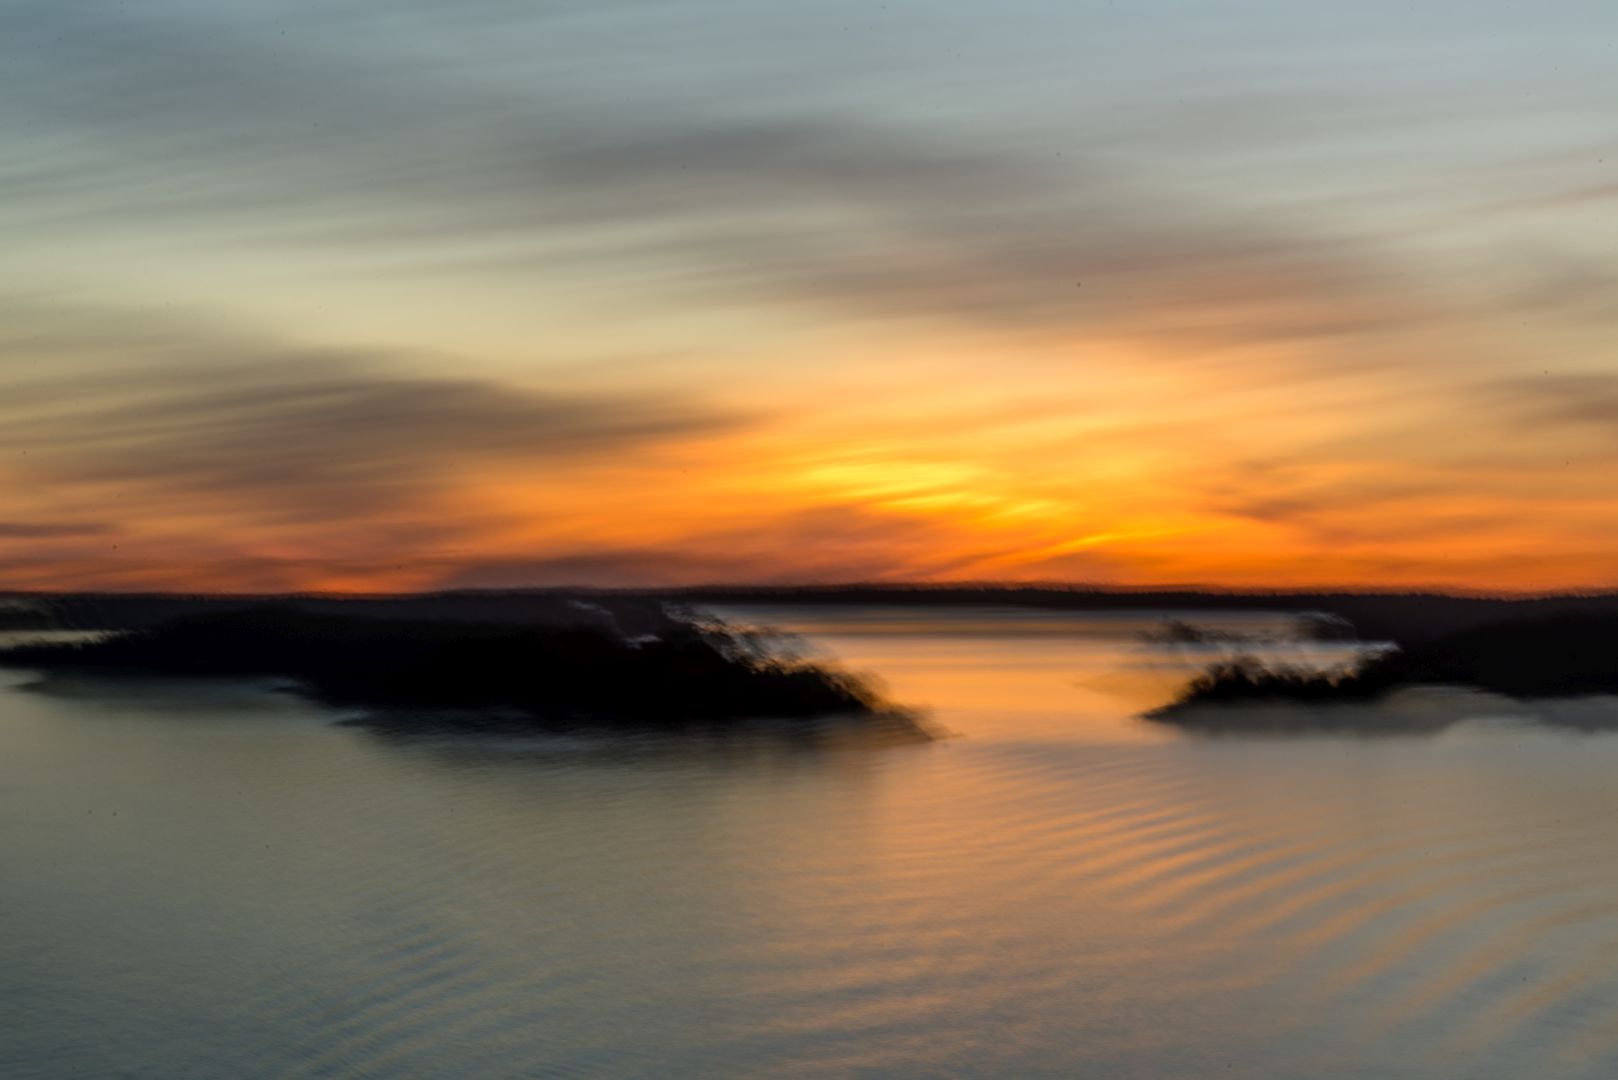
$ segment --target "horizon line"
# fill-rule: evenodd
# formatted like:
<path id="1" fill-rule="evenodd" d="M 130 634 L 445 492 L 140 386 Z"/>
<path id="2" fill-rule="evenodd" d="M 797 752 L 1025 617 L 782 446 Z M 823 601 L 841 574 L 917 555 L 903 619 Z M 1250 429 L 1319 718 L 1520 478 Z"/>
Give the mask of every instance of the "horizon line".
<path id="1" fill-rule="evenodd" d="M 697 596 L 708 594 L 832 594 L 842 592 L 947 593 L 989 592 L 1127 596 L 1181 595 L 1271 598 L 1329 596 L 1405 597 L 1503 601 L 1618 597 L 1618 584 L 1542 590 L 1512 590 L 1447 586 L 1241 586 L 1212 583 L 1183 583 L 1138 585 L 1054 581 L 856 581 L 777 583 L 717 582 L 682 585 L 606 585 L 590 583 L 388 591 L 342 591 L 318 590 L 258 591 L 149 589 L 0 589 L 0 600 L 60 597 L 207 598 L 251 600 L 298 599 L 364 600 L 428 598 L 456 596 L 570 595 L 575 594 L 662 597 Z"/>

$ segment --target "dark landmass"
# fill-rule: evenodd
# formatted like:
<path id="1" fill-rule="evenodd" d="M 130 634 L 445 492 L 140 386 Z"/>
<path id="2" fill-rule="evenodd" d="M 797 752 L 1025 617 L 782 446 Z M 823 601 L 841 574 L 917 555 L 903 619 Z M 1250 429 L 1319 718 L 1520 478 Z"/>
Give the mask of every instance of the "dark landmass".
<path id="1" fill-rule="evenodd" d="M 658 633 L 627 638 L 614 626 L 433 619 L 330 613 L 292 604 L 197 612 L 83 643 L 19 645 L 0 651 L 0 663 L 48 673 L 199 678 L 283 677 L 298 691 L 324 703 L 372 710 L 379 723 L 504 731 L 573 725 L 666 727 L 762 718 L 787 719 L 840 715 L 890 719 L 898 713 L 856 676 L 792 655 L 777 639 L 710 621 L 677 618 L 660 612 Z"/>
<path id="2" fill-rule="evenodd" d="M 1431 639 L 1402 643 L 1400 648 L 1371 657 L 1352 670 L 1321 672 L 1272 667 L 1247 657 L 1216 665 L 1189 684 L 1178 700 L 1153 715 L 1160 719 L 1194 723 L 1207 707 L 1279 704 L 1317 705 L 1376 702 L 1399 690 L 1427 686 L 1457 686 L 1515 698 L 1557 698 L 1618 693 L 1618 611 L 1587 609 L 1513 619 L 1471 627 Z"/>
<path id="3" fill-rule="evenodd" d="M 1250 590 L 1243 591 L 1206 588 L 1113 589 L 1083 586 L 913 585 L 880 584 L 815 586 L 722 586 L 640 593 L 694 603 L 917 606 L 1007 606 L 1080 611 L 1152 611 L 1161 612 L 1238 611 L 1295 614 L 1316 612 L 1346 620 L 1362 641 L 1417 642 L 1505 619 L 1582 612 L 1618 614 L 1618 591 L 1519 596 L 1467 595 L 1433 592 Z"/>
<path id="4" fill-rule="evenodd" d="M 1244 611 L 1293 614 L 1316 612 L 1347 620 L 1361 640 L 1393 640 L 1408 644 L 1507 619 L 1569 613 L 1618 613 L 1618 592 L 1530 596 L 1455 595 L 1436 592 L 1387 592 L 1185 589 L 1115 589 L 1081 586 L 843 584 L 820 586 L 712 586 L 658 590 L 566 589 L 475 590 L 386 596 L 243 596 L 105 593 L 13 593 L 0 598 L 0 628 L 129 629 L 150 626 L 179 616 L 241 607 L 245 603 L 273 603 L 321 614 L 542 625 L 597 625 L 612 621 L 626 636 L 657 632 L 664 623 L 663 605 L 669 602 L 690 604 L 871 605 L 912 607 L 955 606 L 1003 606 L 1082 611 Z"/>
<path id="5" fill-rule="evenodd" d="M 239 610 L 249 606 L 269 606 L 321 616 L 593 628 L 629 637 L 668 632 L 673 624 L 663 599 L 624 593 L 595 593 L 577 590 L 523 590 L 494 592 L 481 591 L 386 595 L 244 595 L 145 593 L 13 593 L 0 598 L 0 629 L 128 630 L 146 628 L 189 616 Z"/>
<path id="6" fill-rule="evenodd" d="M 0 598 L 0 628 L 134 630 L 97 647 L 27 650 L 38 667 L 108 668 L 116 658 L 130 670 L 288 676 L 315 697 L 380 708 L 425 706 L 565 717 L 805 716 L 813 712 L 873 713 L 883 708 L 867 690 L 838 673 L 747 652 L 736 631 L 698 628 L 669 614 L 668 604 L 866 605 L 892 607 L 995 606 L 1053 610 L 1162 612 L 1245 611 L 1290 615 L 1316 622 L 1306 637 L 1397 642 L 1398 650 L 1368 660 L 1355 670 L 1326 672 L 1266 668 L 1254 660 L 1227 661 L 1197 679 L 1157 717 L 1185 722 L 1193 709 L 1217 706 L 1371 703 L 1405 687 L 1449 683 L 1523 698 L 1618 692 L 1618 593 L 1494 596 L 1375 592 L 1244 591 L 1043 586 L 854 584 L 827 586 L 724 586 L 655 590 L 538 589 L 371 596 L 240 596 L 100 593 L 14 593 Z M 238 612 L 255 601 L 278 610 L 267 641 L 249 641 Z M 224 635 L 218 647 L 182 663 L 214 670 L 175 669 L 196 626 L 212 626 Z M 1168 627 L 1166 639 L 1207 641 L 1214 632 Z M 317 656 L 334 635 L 342 663 Z M 632 649 L 640 639 L 656 639 L 648 649 Z"/>

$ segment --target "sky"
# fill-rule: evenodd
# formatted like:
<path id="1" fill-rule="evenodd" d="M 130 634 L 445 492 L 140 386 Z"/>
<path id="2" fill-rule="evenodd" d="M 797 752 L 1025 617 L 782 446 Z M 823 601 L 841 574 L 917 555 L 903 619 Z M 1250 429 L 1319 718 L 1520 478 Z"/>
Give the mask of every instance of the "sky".
<path id="1" fill-rule="evenodd" d="M 732 0 L 0 0 L 0 589 L 385 590 L 479 587 L 862 581 L 1055 581 L 1123 585 L 1429 587 L 1524 590 L 1618 586 L 1618 8 L 1608 1 L 1049 0 L 773 3 Z"/>

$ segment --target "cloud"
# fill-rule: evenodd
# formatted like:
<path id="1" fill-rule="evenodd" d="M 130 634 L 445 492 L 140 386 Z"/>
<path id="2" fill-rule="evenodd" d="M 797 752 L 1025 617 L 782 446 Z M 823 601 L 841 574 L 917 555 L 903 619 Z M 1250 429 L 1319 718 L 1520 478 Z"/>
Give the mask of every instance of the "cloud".
<path id="1" fill-rule="evenodd" d="M 108 535 L 117 531 L 116 526 L 105 523 L 35 522 L 0 521 L 0 540 L 50 540 L 66 538 L 95 537 Z"/>
<path id="2" fill-rule="evenodd" d="M 150 215 L 212 229 L 234 245 L 252 232 L 260 243 L 389 247 L 404 262 L 442 259 L 464 272 L 483 249 L 500 275 L 547 272 L 564 250 L 582 274 L 607 273 L 720 300 L 770 301 L 863 318 L 937 320 L 1011 331 L 1128 333 L 1202 341 L 1340 339 L 1386 330 L 1413 317 L 1409 289 L 1390 290 L 1388 260 L 1366 239 L 1222 205 L 1193 182 L 1142 173 L 1085 146 L 1082 128 L 1061 153 L 982 130 L 969 137 L 883 117 L 814 107 L 772 90 L 750 103 L 707 98 L 661 101 L 626 86 L 610 96 L 566 73 L 483 79 L 469 49 L 489 42 L 450 32 L 423 45 L 377 5 L 270 20 L 160 3 L 133 16 L 124 5 L 22 4 L 0 16 L 0 50 L 42 89 L 7 105 L 38 150 L 5 177 L 12 204 L 60 214 Z M 335 56 L 309 29 L 372 30 L 372 45 Z M 389 46 L 438 49 L 439 65 L 401 65 Z M 513 36 L 533 35 L 542 24 L 513 20 Z"/>
<path id="3" fill-rule="evenodd" d="M 1547 370 L 1541 374 L 1508 377 L 1483 381 L 1475 389 L 1473 397 L 1487 416 L 1509 429 L 1530 429 L 1539 439 L 1556 434 L 1558 428 L 1568 428 L 1618 438 L 1618 375 L 1604 372 L 1554 372 Z"/>
<path id="4" fill-rule="evenodd" d="M 1383 329 L 1408 321 L 1413 310 L 1383 286 L 1387 270 L 1370 245 L 1351 237 L 1206 203 L 1200 191 L 1141 176 L 1079 148 L 1058 161 L 985 136 L 973 144 L 848 116 L 729 122 L 716 118 L 615 131 L 594 145 L 553 145 L 541 165 L 544 179 L 564 181 L 559 197 L 602 218 L 656 223 L 671 254 L 689 258 L 729 286 L 880 314 L 932 317 L 1012 328 L 1114 327 L 1125 322 L 1159 335 L 1183 333 L 1204 337 L 1323 338 Z"/>
<path id="5" fill-rule="evenodd" d="M 543 472 L 606 456 L 622 455 L 733 428 L 738 419 L 694 400 L 664 396 L 548 391 L 466 376 L 419 376 L 395 354 L 310 349 L 244 334 L 233 336 L 172 321 L 163 331 L 148 317 L 133 317 L 134 333 L 147 344 L 118 364 L 67 365 L 66 373 L 19 377 L 0 399 L 0 457 L 28 493 L 68 498 L 83 492 L 117 493 L 124 514 L 234 513 L 266 522 L 339 524 L 394 512 L 431 510 L 436 499 L 482 465 Z M 50 321 L 36 305 L 23 316 L 37 325 L 27 342 L 0 342 L 0 371 L 26 372 L 36 351 L 56 355 L 103 332 L 87 333 L 67 311 L 59 339 L 43 332 Z M 434 367 L 451 371 L 458 365 L 442 357 Z"/>

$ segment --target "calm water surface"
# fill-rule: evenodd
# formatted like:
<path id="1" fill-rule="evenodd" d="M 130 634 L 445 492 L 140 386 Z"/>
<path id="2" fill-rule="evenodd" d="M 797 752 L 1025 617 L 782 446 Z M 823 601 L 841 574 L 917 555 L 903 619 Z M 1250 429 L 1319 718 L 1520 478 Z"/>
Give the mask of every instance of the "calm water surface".
<path id="1" fill-rule="evenodd" d="M 791 625 L 856 668 L 879 673 L 898 699 L 927 705 L 949 739 L 901 746 L 832 731 L 823 737 L 504 743 L 403 742 L 332 724 L 333 714 L 260 689 L 78 684 L 48 692 L 18 689 L 28 673 L 0 671 L 0 1078 L 583 1077 L 1606 1077 L 1618 1073 L 1618 736 L 1545 728 L 1481 701 L 1467 721 L 1424 736 L 1191 737 L 1131 717 L 1165 697 L 1201 656 L 1135 639 L 1152 620 L 1030 612 L 752 609 L 746 617 Z"/>

